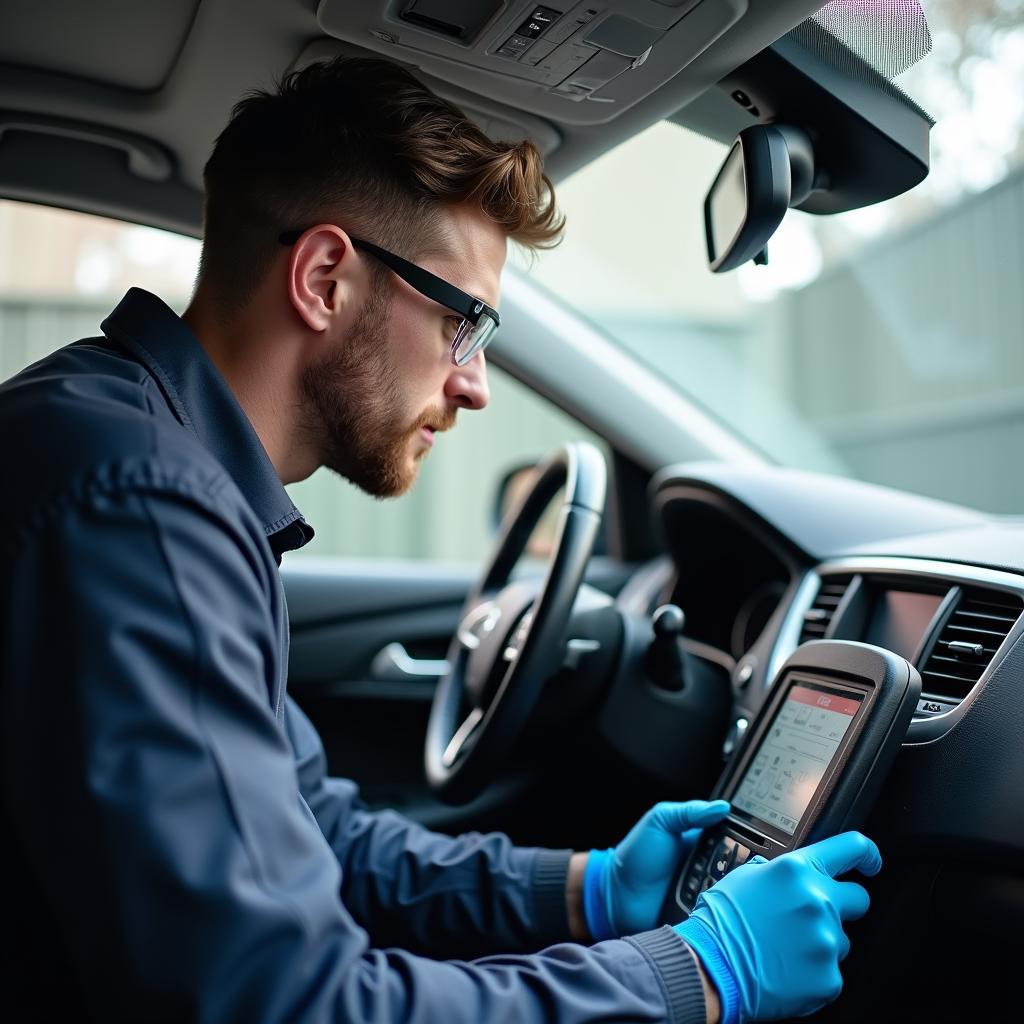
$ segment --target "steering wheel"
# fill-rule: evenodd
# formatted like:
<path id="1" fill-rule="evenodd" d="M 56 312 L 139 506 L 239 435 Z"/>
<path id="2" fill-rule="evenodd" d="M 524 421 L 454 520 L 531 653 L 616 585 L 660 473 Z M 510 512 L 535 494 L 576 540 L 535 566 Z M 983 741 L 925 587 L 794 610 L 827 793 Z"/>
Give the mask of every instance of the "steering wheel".
<path id="1" fill-rule="evenodd" d="M 449 669 L 436 686 L 426 737 L 425 765 L 428 784 L 438 797 L 450 803 L 464 803 L 484 790 L 522 733 L 546 680 L 563 662 L 569 617 L 596 539 L 605 502 L 607 470 L 603 454 L 591 444 L 576 441 L 558 448 L 539 466 L 535 484 L 503 521 L 496 547 L 480 580 L 467 597 L 447 657 Z M 538 522 L 562 486 L 566 490 L 559 510 L 555 542 L 543 583 L 508 580 Z"/>

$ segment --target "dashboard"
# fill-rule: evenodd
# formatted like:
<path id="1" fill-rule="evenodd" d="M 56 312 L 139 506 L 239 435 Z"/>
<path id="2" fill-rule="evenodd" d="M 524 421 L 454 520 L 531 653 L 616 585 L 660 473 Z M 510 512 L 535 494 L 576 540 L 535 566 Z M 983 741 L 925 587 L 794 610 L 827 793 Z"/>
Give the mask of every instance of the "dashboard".
<path id="1" fill-rule="evenodd" d="M 637 572 L 618 596 L 620 606 L 648 616 L 660 603 L 675 602 L 685 613 L 682 645 L 731 696 L 717 771 L 736 753 L 784 661 L 804 642 L 826 639 L 853 640 L 882 647 L 906 658 L 922 675 L 922 694 L 865 831 L 878 841 L 890 868 L 878 884 L 879 904 L 862 925 L 871 937 L 844 971 L 850 991 L 833 1012 L 847 1020 L 875 1012 L 881 990 L 910 1016 L 926 1004 L 933 1020 L 966 998 L 967 983 L 907 995 L 907 974 L 927 976 L 939 960 L 938 939 L 955 913 L 958 929 L 976 927 L 985 938 L 978 950 L 957 949 L 959 971 L 987 971 L 1019 943 L 1024 915 L 1024 523 L 854 481 L 789 470 L 736 467 L 717 464 L 684 464 L 661 471 L 652 482 L 650 498 L 654 521 L 667 554 Z M 642 726 L 649 737 L 658 735 L 654 713 Z M 671 763 L 675 751 L 664 744 L 656 756 Z M 693 743 L 695 730 L 678 739 L 677 746 Z M 661 717 L 668 716 L 671 697 L 661 699 Z"/>
<path id="2" fill-rule="evenodd" d="M 939 737 L 961 720 L 1024 629 L 1024 524 L 858 482 L 793 471 L 725 467 L 718 463 L 664 470 L 652 484 L 653 515 L 669 554 L 627 584 L 619 601 L 649 613 L 664 602 L 679 605 L 686 617 L 684 643 L 698 656 L 713 661 L 729 673 L 739 717 L 758 708 L 779 667 L 800 643 L 818 639 L 854 640 L 881 646 L 908 659 L 923 675 L 923 695 L 907 742 L 922 742 Z"/>

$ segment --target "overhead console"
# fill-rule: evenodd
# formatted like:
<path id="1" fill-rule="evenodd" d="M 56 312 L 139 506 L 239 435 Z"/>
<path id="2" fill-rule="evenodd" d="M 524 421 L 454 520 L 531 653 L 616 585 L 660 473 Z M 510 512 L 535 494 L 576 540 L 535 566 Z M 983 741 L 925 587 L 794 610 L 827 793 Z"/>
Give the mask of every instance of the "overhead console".
<path id="1" fill-rule="evenodd" d="M 470 75 L 483 73 L 488 77 L 461 80 L 447 69 L 443 77 L 559 121 L 577 124 L 604 123 L 666 83 L 740 20 L 748 9 L 748 0 L 551 0 L 539 4 L 494 0 L 380 0 L 376 13 L 367 18 L 369 4 L 352 4 L 344 0 L 321 0 L 318 10 L 319 25 L 329 35 L 421 66 L 428 73 L 440 74 L 443 66 L 459 65 Z"/>

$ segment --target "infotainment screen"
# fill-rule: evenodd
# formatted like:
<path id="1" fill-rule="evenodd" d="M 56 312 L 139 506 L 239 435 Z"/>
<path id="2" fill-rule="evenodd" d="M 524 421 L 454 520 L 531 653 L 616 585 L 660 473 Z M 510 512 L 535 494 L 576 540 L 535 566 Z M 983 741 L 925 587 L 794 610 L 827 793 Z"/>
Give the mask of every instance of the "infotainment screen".
<path id="1" fill-rule="evenodd" d="M 792 836 L 862 705 L 864 696 L 851 690 L 833 688 L 810 680 L 800 680 L 792 686 L 764 734 L 760 746 L 731 797 L 732 808 Z"/>
<path id="2" fill-rule="evenodd" d="M 913 659 L 929 626 L 944 598 L 942 594 L 915 593 L 891 590 L 881 594 L 875 604 L 864 639 L 869 643 L 885 648 L 909 660 Z"/>

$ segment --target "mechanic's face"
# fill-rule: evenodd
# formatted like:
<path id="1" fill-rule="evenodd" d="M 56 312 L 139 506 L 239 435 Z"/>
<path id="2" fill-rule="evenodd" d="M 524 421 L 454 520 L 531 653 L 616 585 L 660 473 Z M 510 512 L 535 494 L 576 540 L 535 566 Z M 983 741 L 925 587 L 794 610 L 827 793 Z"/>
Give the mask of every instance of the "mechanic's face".
<path id="1" fill-rule="evenodd" d="M 454 426 L 458 408 L 483 409 L 489 398 L 483 352 L 462 368 L 451 362 L 450 347 L 457 315 L 427 298 L 388 271 L 380 288 L 373 286 L 343 339 L 303 373 L 302 388 L 320 437 L 321 462 L 376 497 L 398 496 L 411 488 L 417 476 L 419 463 L 435 444 L 435 434 Z M 505 235 L 477 211 L 453 207 L 446 215 L 450 237 L 445 255 L 420 259 L 421 266 L 497 309 L 500 272 L 506 257 Z M 374 258 L 361 252 L 360 258 L 369 262 Z"/>

